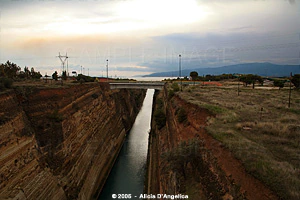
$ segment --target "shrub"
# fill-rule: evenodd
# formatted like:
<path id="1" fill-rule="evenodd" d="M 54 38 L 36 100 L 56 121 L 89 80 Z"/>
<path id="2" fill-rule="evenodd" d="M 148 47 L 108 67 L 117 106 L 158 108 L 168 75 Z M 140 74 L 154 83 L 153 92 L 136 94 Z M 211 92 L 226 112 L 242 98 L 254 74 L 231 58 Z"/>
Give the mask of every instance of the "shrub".
<path id="1" fill-rule="evenodd" d="M 180 89 L 178 84 L 177 83 L 173 83 L 172 86 L 172 90 L 173 88 L 174 92 L 178 92 Z"/>
<path id="2" fill-rule="evenodd" d="M 4 90 L 5 89 L 4 84 L 0 82 L 0 91 Z"/>
<path id="3" fill-rule="evenodd" d="M 154 119 L 159 130 L 163 128 L 165 126 L 166 122 L 166 118 L 165 114 L 162 109 L 157 109 L 154 114 Z"/>
<path id="4" fill-rule="evenodd" d="M 99 98 L 98 97 L 98 96 L 95 92 L 93 95 L 92 93 L 92 98 L 95 99 Z"/>
<path id="5" fill-rule="evenodd" d="M 77 81 L 79 81 L 80 83 L 87 82 L 94 82 L 95 81 L 95 77 L 86 76 L 81 74 L 80 74 L 76 77 Z"/>
<path id="6" fill-rule="evenodd" d="M 187 120 L 187 115 L 185 110 L 183 109 L 185 108 L 180 108 L 178 112 L 177 118 L 178 122 L 182 123 L 183 122 Z"/>
<path id="7" fill-rule="evenodd" d="M 175 94 L 174 90 L 169 90 L 168 95 L 168 99 L 170 100 Z"/>
<path id="8" fill-rule="evenodd" d="M 3 77 L 1 78 L 0 79 L 0 89 L 2 89 L 9 88 L 7 89 L 12 88 L 13 80 L 9 78 Z"/>
<path id="9" fill-rule="evenodd" d="M 275 87 L 279 87 L 279 89 L 284 87 L 284 82 L 286 81 L 280 80 L 274 80 L 274 85 Z"/>
<path id="10" fill-rule="evenodd" d="M 162 99 L 158 98 L 156 101 L 156 104 L 158 108 L 162 109 L 163 107 L 163 103 Z"/>
<path id="11" fill-rule="evenodd" d="M 300 87 L 300 74 L 296 74 L 292 77 L 291 81 L 294 85 L 295 87 L 299 89 Z"/>

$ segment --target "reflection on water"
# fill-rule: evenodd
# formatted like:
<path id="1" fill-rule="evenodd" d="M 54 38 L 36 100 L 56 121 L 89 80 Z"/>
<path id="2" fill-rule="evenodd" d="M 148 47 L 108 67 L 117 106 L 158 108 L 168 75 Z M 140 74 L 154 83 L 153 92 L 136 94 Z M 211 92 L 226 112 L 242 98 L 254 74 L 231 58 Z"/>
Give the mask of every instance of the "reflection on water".
<path id="1" fill-rule="evenodd" d="M 135 199 L 134 196 L 138 196 L 143 193 L 144 180 L 148 146 L 148 134 L 150 130 L 151 115 L 154 90 L 148 89 L 143 105 L 129 134 L 127 137 L 114 166 L 102 191 L 99 199 L 102 200 L 112 199 L 112 194 L 132 194 L 133 199 Z"/>

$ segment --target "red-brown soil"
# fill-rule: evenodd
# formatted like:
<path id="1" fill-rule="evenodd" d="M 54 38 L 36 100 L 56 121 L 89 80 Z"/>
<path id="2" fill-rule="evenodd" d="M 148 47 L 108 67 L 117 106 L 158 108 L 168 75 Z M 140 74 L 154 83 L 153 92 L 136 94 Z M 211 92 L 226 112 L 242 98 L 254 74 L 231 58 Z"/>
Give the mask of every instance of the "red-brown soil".
<path id="1" fill-rule="evenodd" d="M 232 153 L 219 142 L 206 132 L 207 120 L 215 116 L 205 109 L 193 104 L 187 102 L 176 95 L 172 98 L 168 99 L 166 90 L 164 93 L 160 93 L 157 98 L 164 99 L 164 108 L 166 115 L 166 126 L 160 130 L 155 127 L 155 123 L 152 124 L 152 134 L 150 138 L 148 182 L 148 193 L 152 194 L 159 193 L 175 194 L 180 192 L 182 188 L 187 188 L 184 191 L 192 193 L 189 199 L 225 199 L 244 198 L 256 200 L 271 199 L 279 199 L 274 193 L 261 182 L 246 172 L 244 167 L 241 162 L 234 157 Z M 184 169 L 185 179 L 183 182 L 181 177 L 179 177 L 177 172 L 167 170 L 173 169 L 164 158 L 164 153 L 170 151 L 178 146 L 183 141 L 187 141 L 195 139 L 203 142 L 206 151 L 211 153 L 212 157 L 204 158 L 200 169 L 192 169 L 192 165 L 189 165 Z M 177 116 L 180 109 L 185 109 L 187 119 L 183 122 L 178 122 Z M 200 179 L 200 183 L 196 181 Z"/>
<path id="2" fill-rule="evenodd" d="M 246 172 L 245 169 L 240 161 L 236 159 L 230 151 L 223 147 L 221 143 L 215 139 L 205 131 L 204 127 L 206 123 L 207 118 L 212 116 L 207 110 L 200 108 L 196 105 L 188 103 L 181 99 L 177 96 L 175 96 L 176 102 L 178 103 L 178 107 L 184 107 L 187 112 L 188 120 L 190 124 L 188 127 L 180 126 L 181 131 L 180 140 L 186 140 L 191 139 L 196 136 L 199 137 L 205 141 L 205 147 L 212 151 L 213 155 L 217 160 L 219 167 L 225 172 L 226 176 L 231 177 L 235 183 L 241 185 L 241 193 L 246 192 L 247 198 L 255 200 L 259 199 L 261 200 L 266 199 L 279 199 L 276 195 L 262 183 L 258 180 Z"/>

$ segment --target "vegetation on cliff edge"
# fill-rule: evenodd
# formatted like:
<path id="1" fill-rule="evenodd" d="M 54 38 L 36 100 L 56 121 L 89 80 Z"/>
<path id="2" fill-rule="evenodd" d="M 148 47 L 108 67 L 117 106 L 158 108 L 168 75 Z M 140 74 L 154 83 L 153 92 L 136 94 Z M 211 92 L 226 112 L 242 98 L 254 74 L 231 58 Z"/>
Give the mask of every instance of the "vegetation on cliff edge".
<path id="1" fill-rule="evenodd" d="M 240 87 L 239 97 L 237 93 L 237 88 L 231 86 L 227 87 L 197 87 L 189 87 L 190 92 L 185 91 L 178 93 L 179 96 L 189 102 L 200 106 L 209 110 L 216 114 L 216 118 L 210 118 L 206 128 L 213 137 L 222 142 L 224 146 L 233 152 L 234 156 L 242 162 L 248 172 L 266 184 L 283 199 L 300 199 L 300 194 L 300 127 L 298 122 L 300 121 L 300 94 L 298 90 L 292 91 L 291 100 L 291 108 L 288 108 L 288 103 L 289 91 L 286 89 L 279 90 L 251 89 L 244 87 Z"/>

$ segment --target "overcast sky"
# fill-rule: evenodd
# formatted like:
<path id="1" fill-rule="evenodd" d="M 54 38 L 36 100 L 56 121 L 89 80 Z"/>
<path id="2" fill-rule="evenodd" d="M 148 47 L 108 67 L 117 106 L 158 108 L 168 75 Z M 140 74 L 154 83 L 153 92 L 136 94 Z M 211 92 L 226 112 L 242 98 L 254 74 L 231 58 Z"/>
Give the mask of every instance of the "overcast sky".
<path id="1" fill-rule="evenodd" d="M 3 63 L 9 60 L 19 65 L 22 69 L 26 66 L 33 67 L 44 75 L 50 75 L 56 70 L 61 73 L 61 61 L 56 57 L 59 53 L 70 56 L 68 61 L 70 73 L 74 70 L 80 73 L 82 65 L 86 74 L 97 76 L 105 75 L 107 58 L 109 62 L 109 76 L 118 77 L 140 75 L 158 72 L 178 70 L 178 55 L 182 54 L 182 69 L 189 69 L 207 67 L 214 67 L 249 62 L 270 62 L 278 64 L 300 64 L 300 1 L 294 0 L 136 0 L 0 0 L 0 62 Z"/>

